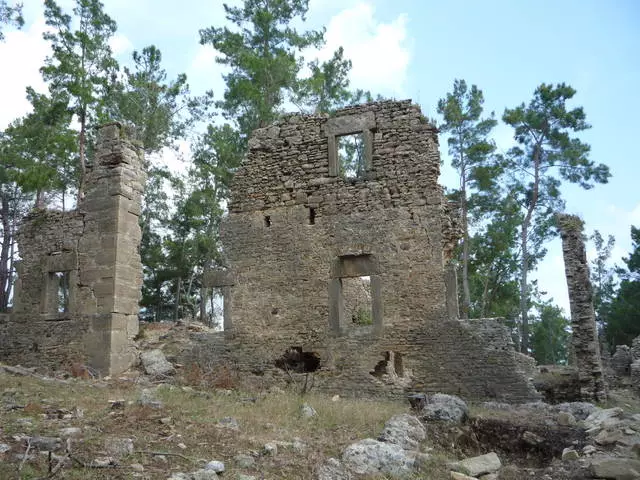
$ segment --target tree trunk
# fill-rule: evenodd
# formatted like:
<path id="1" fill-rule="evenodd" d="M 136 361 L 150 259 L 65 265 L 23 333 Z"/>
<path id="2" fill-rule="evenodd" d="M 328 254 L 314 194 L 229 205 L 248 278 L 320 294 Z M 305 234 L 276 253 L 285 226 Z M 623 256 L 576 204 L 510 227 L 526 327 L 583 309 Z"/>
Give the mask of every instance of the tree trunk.
<path id="1" fill-rule="evenodd" d="M 521 323 L 521 353 L 528 354 L 528 339 L 529 335 L 528 320 L 528 281 L 527 277 L 529 265 L 528 250 L 528 222 L 526 218 L 524 223 L 523 224 L 521 238 L 521 247 L 522 253 L 520 279 L 520 301 Z M 529 214 L 527 214 L 527 218 L 531 218 Z"/>
<path id="2" fill-rule="evenodd" d="M 529 266 L 528 239 L 529 228 L 532 220 L 533 214 L 537 206 L 539 193 L 540 173 L 540 145 L 536 143 L 533 153 L 534 179 L 531 199 L 528 206 L 526 215 L 522 225 L 521 242 L 522 255 L 521 266 L 520 293 L 521 329 L 521 352 L 528 355 L 529 341 L 528 308 L 529 303 L 527 278 Z"/>
<path id="3" fill-rule="evenodd" d="M 175 299 L 175 305 L 174 320 L 177 321 L 179 320 L 179 315 L 181 299 L 182 278 L 180 275 L 177 280 L 176 294 Z"/>
<path id="4" fill-rule="evenodd" d="M 462 274 L 463 298 L 463 302 L 461 316 L 464 320 L 469 318 L 470 304 L 470 294 L 468 270 L 469 256 L 469 243 L 468 224 L 467 213 L 466 190 L 465 180 L 463 174 L 463 185 L 461 205 L 462 209 L 463 243 Z"/>
<path id="5" fill-rule="evenodd" d="M 9 257 L 12 240 L 10 220 L 10 208 L 8 194 L 4 192 L 0 192 L 0 214 L 2 225 L 2 243 L 0 251 L 0 312 L 4 312 L 8 311 L 9 299 L 9 294 L 11 287 L 11 272 L 9 262 Z"/>
<path id="6" fill-rule="evenodd" d="M 78 206 L 84 197 L 85 180 L 86 172 L 86 155 L 85 151 L 86 141 L 86 112 L 84 109 L 80 115 L 79 151 L 79 181 L 77 199 L 77 204 Z"/>

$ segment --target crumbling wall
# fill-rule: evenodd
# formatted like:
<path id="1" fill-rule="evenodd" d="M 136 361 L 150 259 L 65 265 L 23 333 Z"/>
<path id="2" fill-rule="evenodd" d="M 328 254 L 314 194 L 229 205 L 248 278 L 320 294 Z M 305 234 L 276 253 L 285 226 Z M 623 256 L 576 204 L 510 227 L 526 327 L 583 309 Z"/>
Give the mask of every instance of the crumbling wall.
<path id="1" fill-rule="evenodd" d="M 583 222 L 578 216 L 564 214 L 558 214 L 556 218 L 562 239 L 563 253 L 570 303 L 572 327 L 571 343 L 575 355 L 582 398 L 587 401 L 601 401 L 606 399 L 606 386 L 604 381 L 593 302 L 593 294 L 590 280 L 583 233 Z"/>
<path id="2" fill-rule="evenodd" d="M 345 108 L 334 115 L 287 116 L 268 127 L 255 131 L 249 142 L 248 154 L 233 180 L 229 213 L 220 230 L 230 273 L 223 282 L 227 289 L 225 325 L 226 340 L 233 343 L 233 362 L 246 372 L 272 371 L 277 359 L 291 350 L 316 353 L 320 359 L 318 388 L 376 394 L 417 389 L 458 393 L 473 397 L 527 400 L 535 394 L 519 369 L 513 350 L 489 348 L 470 325 L 448 317 L 444 276 L 445 260 L 457 238 L 457 222 L 451 218 L 452 206 L 445 201 L 438 179 L 440 164 L 437 130 L 424 119 L 418 107 L 407 101 L 390 101 Z M 346 313 L 344 279 L 370 276 L 372 324 L 356 325 Z M 360 177 L 343 176 L 337 162 L 339 136 L 361 132 L 363 140 L 363 167 Z M 392 358 L 398 380 L 388 381 L 394 375 L 375 375 L 377 365 Z"/>
<path id="3" fill-rule="evenodd" d="M 85 197 L 74 212 L 35 210 L 24 221 L 16 236 L 21 259 L 18 268 L 14 311 L 5 325 L 5 338 L 0 347 L 0 357 L 18 363 L 55 367 L 71 362 L 84 362 L 103 374 L 117 373 L 129 367 L 135 357 L 132 339 L 138 328 L 137 314 L 142 280 L 142 268 L 138 250 L 141 237 L 138 221 L 145 176 L 141 152 L 123 137 L 122 128 L 117 124 L 108 124 L 99 129 L 94 165 L 87 172 Z"/>

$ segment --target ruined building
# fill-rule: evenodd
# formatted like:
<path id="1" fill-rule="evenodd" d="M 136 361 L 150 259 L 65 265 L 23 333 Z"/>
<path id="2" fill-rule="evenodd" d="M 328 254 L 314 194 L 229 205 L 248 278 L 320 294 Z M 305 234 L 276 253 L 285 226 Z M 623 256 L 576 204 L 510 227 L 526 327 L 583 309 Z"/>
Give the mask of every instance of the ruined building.
<path id="1" fill-rule="evenodd" d="M 287 116 L 268 127 L 254 131 L 246 158 L 233 179 L 228 215 L 221 228 L 227 270 L 208 272 L 207 284 L 224 289 L 224 334 L 196 336 L 194 350 L 216 361 L 228 360 L 242 370 L 260 375 L 286 370 L 288 374 L 313 372 L 318 389 L 376 395 L 414 390 L 455 393 L 470 398 L 494 398 L 506 401 L 525 401 L 536 396 L 527 378 L 532 363 L 514 350 L 509 333 L 494 320 L 460 321 L 450 299 L 456 299 L 454 280 L 447 296 L 447 262 L 459 237 L 455 212 L 446 201 L 438 181 L 440 166 L 437 131 L 410 101 L 389 101 L 341 109 L 335 115 Z M 356 145 L 357 161 L 351 165 L 340 159 L 350 147 L 344 144 L 345 137 Z"/>
<path id="2" fill-rule="evenodd" d="M 95 163 L 87 172 L 85 197 L 74 211 L 35 211 L 26 219 L 17 236 L 21 261 L 18 267 L 18 279 L 15 288 L 13 313 L 0 317 L 0 359 L 17 363 L 60 368 L 76 362 L 86 364 L 103 375 L 121 372 L 129 367 L 137 356 L 133 341 L 138 329 L 138 305 L 142 280 L 142 268 L 138 250 L 141 237 L 138 221 L 145 177 L 141 153 L 123 137 L 122 128 L 117 124 L 109 124 L 99 129 Z"/>

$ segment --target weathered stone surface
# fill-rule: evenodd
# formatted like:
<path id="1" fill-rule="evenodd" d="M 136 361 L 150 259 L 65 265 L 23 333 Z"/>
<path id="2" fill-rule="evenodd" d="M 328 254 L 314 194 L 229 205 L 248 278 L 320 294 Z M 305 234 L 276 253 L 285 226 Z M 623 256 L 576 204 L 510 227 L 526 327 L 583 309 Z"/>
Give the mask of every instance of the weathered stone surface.
<path id="1" fill-rule="evenodd" d="M 387 421 L 381 434 L 378 439 L 390 443 L 396 444 L 407 450 L 417 450 L 420 444 L 426 437 L 426 430 L 417 417 L 409 414 L 400 414 L 393 417 Z"/>
<path id="2" fill-rule="evenodd" d="M 123 438 L 115 437 L 113 438 L 108 438 L 104 440 L 104 448 L 108 455 L 116 457 L 132 454 L 134 450 L 134 446 L 132 438 Z"/>
<path id="3" fill-rule="evenodd" d="M 459 472 L 451 471 L 450 474 L 450 479 L 453 480 L 479 480 L 475 477 L 472 477 L 468 475 Z"/>
<path id="4" fill-rule="evenodd" d="M 622 416 L 624 412 L 621 408 L 617 407 L 607 409 L 598 409 L 589 415 L 584 421 L 584 425 L 587 432 L 596 435 L 601 429 L 616 425 L 622 422 Z"/>
<path id="5" fill-rule="evenodd" d="M 578 452 L 575 449 L 567 447 L 568 448 L 563 449 L 562 455 L 561 457 L 563 461 L 571 461 L 576 460 L 581 457 L 580 456 Z"/>
<path id="6" fill-rule="evenodd" d="M 590 460 L 590 467 L 595 478 L 618 480 L 635 480 L 640 479 L 640 460 L 627 458 L 607 457 L 597 457 Z"/>
<path id="7" fill-rule="evenodd" d="M 342 464 L 338 459 L 334 458 L 328 458 L 318 469 L 316 473 L 317 480 L 352 480 L 352 475 Z"/>
<path id="8" fill-rule="evenodd" d="M 468 408 L 465 402 L 457 396 L 444 394 L 435 394 L 427 397 L 427 403 L 420 413 L 420 417 L 425 421 L 440 421 L 456 423 L 464 421 L 468 414 Z"/>
<path id="9" fill-rule="evenodd" d="M 164 376 L 172 374 L 174 371 L 174 367 L 166 358 L 163 352 L 158 349 L 151 350 L 141 353 L 140 359 L 146 374 L 154 376 Z"/>
<path id="10" fill-rule="evenodd" d="M 445 268 L 459 237 L 458 207 L 446 201 L 438 181 L 440 166 L 437 131 L 410 101 L 387 101 L 345 108 L 332 115 L 291 115 L 253 133 L 245 159 L 233 178 L 228 210 L 220 231 L 226 257 L 224 266 L 235 281 L 225 287 L 225 334 L 198 336 L 192 352 L 206 352 L 213 361 L 228 360 L 244 372 L 282 376 L 281 368 L 294 375 L 323 370 L 322 382 L 314 387 L 319 390 L 362 395 L 400 395 L 424 389 L 453 393 L 464 391 L 469 398 L 491 397 L 510 402 L 531 400 L 537 395 L 526 375 L 506 329 L 494 321 L 482 326 L 449 318 L 446 305 Z M 366 164 L 360 176 L 341 175 L 335 168 L 339 138 L 345 128 L 363 128 Z M 352 301 L 347 283 L 368 275 L 369 283 L 362 295 Z M 294 348 L 300 352 L 296 368 L 278 359 Z M 186 351 L 180 363 L 189 363 L 191 354 Z M 497 340 L 489 346 L 486 337 Z M 357 313 L 366 304 L 367 312 Z"/>
<path id="11" fill-rule="evenodd" d="M 346 467 L 356 473 L 361 474 L 373 475 L 380 474 L 386 475 L 392 478 L 403 478 L 409 476 L 413 471 L 415 455 L 405 450 L 400 446 L 372 439 L 365 439 L 348 446 L 343 453 L 342 459 Z"/>
<path id="12" fill-rule="evenodd" d="M 487 454 L 469 458 L 462 460 L 451 465 L 452 470 L 453 469 L 476 477 L 485 474 L 494 473 L 500 469 L 502 465 L 499 458 L 495 452 L 491 452 Z"/>
<path id="13" fill-rule="evenodd" d="M 0 322 L 0 359 L 10 358 L 12 363 L 50 367 L 68 366 L 69 360 L 90 366 L 92 371 L 107 375 L 119 373 L 127 369 L 137 358 L 133 338 L 138 332 L 138 304 L 142 282 L 142 269 L 139 252 L 141 233 L 138 221 L 145 176 L 142 154 L 125 139 L 119 124 L 109 124 L 99 128 L 94 163 L 88 168 L 85 180 L 86 191 L 76 210 L 66 212 L 42 210 L 34 210 L 24 221 L 16 235 L 21 257 L 14 297 L 14 309 L 7 322 Z"/>
<path id="14" fill-rule="evenodd" d="M 605 401 L 607 394 L 603 374 L 597 330 L 593 305 L 593 295 L 583 235 L 583 222 L 578 216 L 563 214 L 558 214 L 556 218 L 562 241 L 566 276 L 569 293 L 572 327 L 571 346 L 576 358 L 582 399 L 586 400 Z"/>

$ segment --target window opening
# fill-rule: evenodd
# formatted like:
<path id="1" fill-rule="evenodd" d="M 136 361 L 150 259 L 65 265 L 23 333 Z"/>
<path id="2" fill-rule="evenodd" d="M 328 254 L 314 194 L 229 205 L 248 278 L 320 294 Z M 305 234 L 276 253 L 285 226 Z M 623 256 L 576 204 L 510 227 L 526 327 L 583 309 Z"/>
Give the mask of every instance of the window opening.
<path id="1" fill-rule="evenodd" d="M 310 207 L 309 210 L 309 225 L 314 225 L 315 223 L 315 217 L 316 215 L 315 208 Z"/>
<path id="2" fill-rule="evenodd" d="M 57 313 L 67 313 L 69 310 L 69 300 L 70 276 L 68 271 L 63 272 L 53 272 L 52 275 L 56 288 L 55 290 L 56 294 L 56 309 Z"/>
<path id="3" fill-rule="evenodd" d="M 266 227 L 270 227 L 271 225 L 271 219 L 269 215 L 265 215 L 264 218 L 264 224 Z"/>
<path id="4" fill-rule="evenodd" d="M 366 168 L 365 161 L 364 134 L 361 132 L 356 134 L 344 135 L 336 137 L 339 173 L 343 178 L 348 179 L 364 178 Z"/>
<path id="5" fill-rule="evenodd" d="M 344 303 L 345 320 L 358 327 L 373 325 L 371 285 L 370 276 L 361 276 L 363 277 L 341 278 L 342 286 L 342 292 Z"/>

